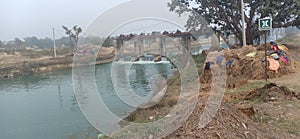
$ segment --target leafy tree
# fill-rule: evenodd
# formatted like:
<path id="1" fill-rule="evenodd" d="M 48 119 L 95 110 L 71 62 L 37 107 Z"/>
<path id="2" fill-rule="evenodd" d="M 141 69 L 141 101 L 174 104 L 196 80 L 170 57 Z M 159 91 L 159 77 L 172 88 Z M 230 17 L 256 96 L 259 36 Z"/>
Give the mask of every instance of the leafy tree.
<path id="1" fill-rule="evenodd" d="M 38 44 L 39 47 L 42 48 L 52 48 L 53 47 L 53 43 L 52 39 L 48 38 L 43 38 L 45 39 L 39 39 Z"/>
<path id="2" fill-rule="evenodd" d="M 0 40 L 0 48 L 3 48 L 4 47 L 4 43 Z"/>
<path id="3" fill-rule="evenodd" d="M 8 50 L 13 50 L 11 49 L 15 50 L 22 49 L 24 45 L 24 42 L 22 40 L 18 38 L 14 38 L 14 40 L 11 40 L 9 41 L 5 44 L 1 44 L 2 46 L 3 47 L 7 49 Z"/>
<path id="4" fill-rule="evenodd" d="M 24 39 L 24 42 L 25 46 L 31 47 L 36 46 L 40 46 L 38 45 L 39 39 L 36 37 L 27 37 L 22 39 Z"/>
<path id="5" fill-rule="evenodd" d="M 75 46 L 73 45 L 71 46 L 75 47 L 77 45 L 79 40 L 79 35 L 82 31 L 82 30 L 79 26 L 78 28 L 76 24 L 73 28 L 73 30 L 71 29 L 66 28 L 68 27 L 62 26 L 62 28 L 67 32 L 65 33 L 70 36 L 69 37 L 71 44 L 72 44 L 72 38 L 75 43 Z"/>
<path id="6" fill-rule="evenodd" d="M 179 0 L 172 0 L 168 4 L 169 10 L 174 12 L 180 15 L 186 12 L 190 13 L 186 26 L 188 30 L 200 30 L 204 28 L 199 23 L 203 19 L 199 18 L 200 14 L 210 25 L 214 31 L 218 32 L 225 41 L 227 41 L 229 35 L 234 34 L 242 45 L 242 31 L 241 0 Z M 273 28 L 280 28 L 284 27 L 295 26 L 300 27 L 300 18 L 299 14 L 300 12 L 299 8 L 300 4 L 299 0 L 278 0 L 274 1 L 270 0 L 244 0 L 245 5 L 244 6 L 245 11 L 246 33 L 247 38 L 246 42 L 248 45 L 254 43 L 254 41 L 259 39 L 261 34 L 258 29 L 258 19 L 261 18 L 269 17 L 273 18 Z"/>
<path id="7" fill-rule="evenodd" d="M 96 36 L 90 36 L 86 37 L 80 37 L 80 40 L 79 44 L 90 44 L 97 45 L 101 45 L 102 41 L 101 43 L 102 39 L 100 37 Z"/>
<path id="8" fill-rule="evenodd" d="M 65 45 L 66 46 L 72 46 L 70 41 L 69 38 L 70 37 L 63 37 L 61 38 L 56 40 L 56 45 L 59 46 Z"/>
<path id="9" fill-rule="evenodd" d="M 104 41 L 102 45 L 104 47 L 109 47 L 113 45 L 113 37 L 112 39 L 109 35 L 109 37 L 107 37 Z"/>
<path id="10" fill-rule="evenodd" d="M 24 45 L 24 43 L 21 39 L 17 38 L 14 39 L 14 44 L 16 47 L 20 47 Z"/>
<path id="11" fill-rule="evenodd" d="M 53 47 L 53 43 L 52 39 L 49 38 L 39 39 L 37 37 L 33 36 L 34 37 L 29 37 L 23 38 L 24 40 L 24 45 L 28 47 L 38 46 L 40 48 L 51 48 Z"/>

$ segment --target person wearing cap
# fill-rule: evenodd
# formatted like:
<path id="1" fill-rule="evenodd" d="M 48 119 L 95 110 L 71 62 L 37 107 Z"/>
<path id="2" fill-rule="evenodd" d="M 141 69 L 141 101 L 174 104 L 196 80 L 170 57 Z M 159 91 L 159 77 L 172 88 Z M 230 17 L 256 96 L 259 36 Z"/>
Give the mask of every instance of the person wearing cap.
<path id="1" fill-rule="evenodd" d="M 273 41 L 270 41 L 270 44 L 272 49 L 276 54 L 279 50 L 277 43 Z"/>

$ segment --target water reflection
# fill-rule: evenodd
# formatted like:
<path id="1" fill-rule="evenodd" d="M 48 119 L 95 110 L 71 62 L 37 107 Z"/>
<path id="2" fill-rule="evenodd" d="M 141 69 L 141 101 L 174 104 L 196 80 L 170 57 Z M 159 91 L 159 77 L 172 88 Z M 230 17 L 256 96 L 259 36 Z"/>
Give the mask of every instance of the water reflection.
<path id="1" fill-rule="evenodd" d="M 62 70 L 43 74 L 37 74 L 18 77 L 11 79 L 0 80 L 0 130 L 0 138 L 18 138 L 21 134 L 23 139 L 42 138 L 47 139 L 58 138 L 66 138 L 72 134 L 78 134 L 83 130 L 91 129 L 91 126 L 79 109 L 76 99 L 73 92 L 72 77 L 72 70 Z M 79 76 L 75 79 L 78 85 L 77 87 L 82 88 L 81 93 L 83 100 L 91 99 L 85 94 L 89 91 L 93 91 L 92 85 L 96 83 L 98 92 L 109 109 L 116 115 L 120 117 L 125 117 L 128 113 L 136 108 L 130 106 L 121 100 L 117 94 L 113 85 L 111 77 L 111 71 L 112 63 L 97 65 L 96 69 L 84 70 L 78 70 Z M 141 63 L 139 64 L 135 64 L 126 70 L 126 64 L 120 64 L 117 70 L 119 74 L 117 74 L 120 81 L 130 81 L 129 86 L 132 91 L 123 88 L 121 95 L 125 96 L 131 93 L 142 96 L 147 96 L 151 91 L 150 83 L 149 80 L 153 75 L 160 74 L 167 79 L 171 75 L 170 70 L 171 66 L 167 63 Z M 81 101 L 78 105 L 86 105 L 88 101 Z M 121 82 L 120 87 L 129 87 L 122 84 L 126 82 Z M 94 98 L 93 100 L 97 100 L 99 98 Z M 88 78 L 92 76 L 96 78 Z"/>
<path id="2" fill-rule="evenodd" d="M 17 92 L 17 90 L 21 89 L 27 93 L 32 93 L 31 90 L 38 89 L 42 87 L 43 85 L 48 83 L 50 78 L 49 76 L 41 75 L 25 75 L 27 76 L 22 76 L 11 79 L 8 79 L 0 80 L 0 89 L 3 90 L 2 93 L 6 91 L 7 92 Z"/>
<path id="3" fill-rule="evenodd" d="M 1 111 L 0 120 L 0 139 L 19 138 L 27 139 L 38 138 L 50 139 L 57 138 L 68 138 L 72 134 L 77 134 L 86 130 L 91 127 L 79 109 L 75 98 L 73 92 L 71 73 L 71 70 L 64 70 L 41 74 L 21 76 L 11 79 L 0 80 L 0 113 Z"/>

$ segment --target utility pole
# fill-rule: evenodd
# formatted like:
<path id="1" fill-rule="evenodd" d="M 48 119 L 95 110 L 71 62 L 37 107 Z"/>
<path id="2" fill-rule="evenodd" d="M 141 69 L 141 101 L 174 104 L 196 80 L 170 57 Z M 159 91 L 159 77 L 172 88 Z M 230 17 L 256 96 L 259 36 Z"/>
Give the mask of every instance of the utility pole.
<path id="1" fill-rule="evenodd" d="M 243 42 L 243 46 L 246 46 L 246 39 L 245 24 L 245 17 L 244 12 L 245 14 L 244 7 L 244 2 L 245 1 L 241 0 L 241 7 L 242 21 L 242 28 Z"/>
<path id="2" fill-rule="evenodd" d="M 56 58 L 56 49 L 55 36 L 55 31 L 53 26 L 52 30 L 53 28 L 53 40 L 54 54 L 54 58 Z"/>

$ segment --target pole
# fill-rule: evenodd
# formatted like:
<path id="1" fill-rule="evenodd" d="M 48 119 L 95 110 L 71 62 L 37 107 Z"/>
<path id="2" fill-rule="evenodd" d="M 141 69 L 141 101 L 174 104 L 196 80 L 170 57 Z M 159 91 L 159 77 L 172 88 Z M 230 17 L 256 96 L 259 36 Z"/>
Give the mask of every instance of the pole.
<path id="1" fill-rule="evenodd" d="M 242 21 L 242 28 L 243 42 L 243 46 L 246 46 L 246 39 L 245 24 L 245 18 L 244 11 L 245 13 L 244 8 L 244 2 L 245 1 L 241 0 L 241 7 Z"/>
<path id="2" fill-rule="evenodd" d="M 264 35 L 265 39 L 264 37 L 265 41 L 265 46 L 264 44 L 265 48 L 265 79 L 267 85 L 268 77 L 268 69 L 267 56 L 267 35 L 266 31 L 264 31 Z"/>
<path id="3" fill-rule="evenodd" d="M 54 54 L 54 58 L 56 58 L 56 47 L 55 38 L 55 34 L 54 27 L 52 28 L 53 30 L 53 40 Z"/>

